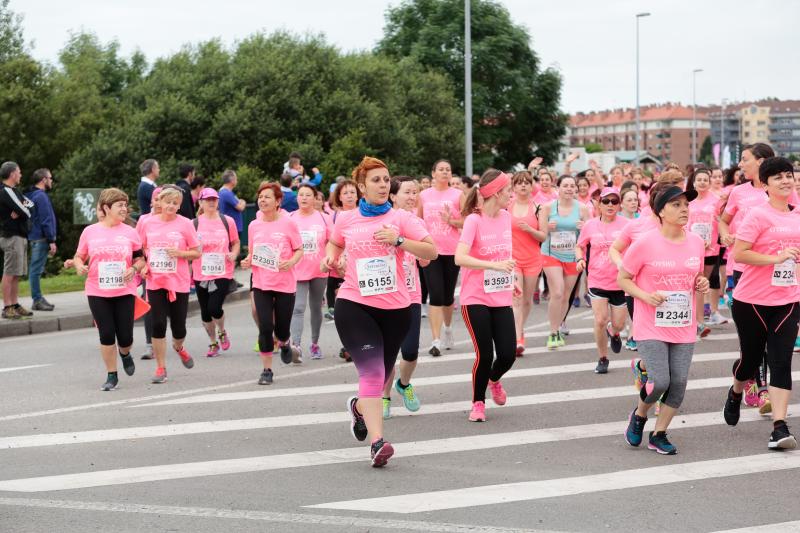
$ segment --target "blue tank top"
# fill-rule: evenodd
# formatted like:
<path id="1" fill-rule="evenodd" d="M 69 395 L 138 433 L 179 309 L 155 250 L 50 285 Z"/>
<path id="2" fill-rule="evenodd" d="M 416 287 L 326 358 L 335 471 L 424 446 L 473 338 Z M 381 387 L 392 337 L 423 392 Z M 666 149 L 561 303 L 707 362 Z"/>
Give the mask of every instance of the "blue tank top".
<path id="1" fill-rule="evenodd" d="M 560 216 L 558 209 L 558 200 L 554 200 L 550 205 L 549 221 L 556 221 L 556 229 L 548 231 L 548 237 L 541 246 L 542 254 L 553 257 L 564 263 L 568 263 L 575 262 L 575 250 L 578 234 L 577 224 L 580 219 L 580 205 L 577 201 L 573 200 L 573 205 L 570 214 L 566 216 Z"/>

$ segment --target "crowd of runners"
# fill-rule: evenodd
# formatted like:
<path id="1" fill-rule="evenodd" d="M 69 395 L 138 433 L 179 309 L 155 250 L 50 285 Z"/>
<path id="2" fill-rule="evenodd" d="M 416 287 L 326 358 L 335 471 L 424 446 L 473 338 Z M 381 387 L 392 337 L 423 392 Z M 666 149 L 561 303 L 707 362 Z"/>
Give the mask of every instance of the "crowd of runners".
<path id="1" fill-rule="evenodd" d="M 98 222 L 85 228 L 70 266 L 86 277 L 86 296 L 100 336 L 100 350 L 108 376 L 101 390 L 113 390 L 119 382 L 118 360 L 127 376 L 134 375 L 133 338 L 134 320 L 145 315 L 156 365 L 152 383 L 167 381 L 168 324 L 173 352 L 187 369 L 195 365 L 185 346 L 189 292 L 196 294 L 203 328 L 209 339 L 208 358 L 253 341 L 232 338 L 226 329 L 225 298 L 232 288 L 234 268 L 251 269 L 250 298 L 261 364 L 258 385 L 273 384 L 276 353 L 284 365 L 322 357 L 320 334 L 323 314 L 335 321 L 341 358 L 353 362 L 359 377 L 358 393 L 347 401 L 353 437 L 370 443 L 372 466 L 384 466 L 394 450 L 384 435 L 384 420 L 390 417 L 392 388 L 409 411 L 419 411 L 421 402 L 412 384 L 418 356 L 444 357 L 453 346 L 453 313 L 458 309 L 474 346 L 471 422 L 485 422 L 487 388 L 496 407 L 507 403 L 502 377 L 525 352 L 525 324 L 533 305 L 547 305 L 547 350 L 557 350 L 566 345 L 570 310 L 585 301 L 593 311 L 598 375 L 609 372 L 609 352 L 638 351 L 630 366 L 638 394 L 623 438 L 632 446 L 641 446 L 649 414 L 657 418 L 647 440 L 648 448 L 664 455 L 677 453 L 666 432 L 684 397 L 695 344 L 728 319 L 718 310 L 728 306 L 739 336 L 741 355 L 732 368 L 732 385 L 720 403 L 727 424 L 737 425 L 742 401 L 774 420 L 767 447 L 788 450 L 797 445 L 785 422 L 792 387 L 791 360 L 798 341 L 800 291 L 796 264 L 800 257 L 800 173 L 764 143 L 744 147 L 737 169 L 695 167 L 685 174 L 673 164 L 655 172 L 622 164 L 605 173 L 595 163 L 583 172 L 570 172 L 571 156 L 560 176 L 535 158 L 526 169 L 510 172 L 488 168 L 479 178 L 454 177 L 450 161 L 436 161 L 426 177 L 394 176 L 381 160 L 366 156 L 345 180 L 339 180 L 327 201 L 320 197 L 319 184 L 306 182 L 292 191 L 274 181 L 261 183 L 255 199 L 259 211 L 247 229 L 246 253 L 240 243 L 235 221 L 219 211 L 221 192 L 207 187 L 198 192 L 198 213 L 193 220 L 178 214 L 186 193 L 172 184 L 154 189 L 151 212 L 131 221 L 128 195 L 116 188 L 101 191 L 97 208 Z M 432 343 L 420 350 L 420 335 L 426 315 Z M 307 353 L 302 346 L 306 313 L 312 326 Z M 290 212 L 282 208 L 285 194 L 294 194 L 297 208 Z"/>

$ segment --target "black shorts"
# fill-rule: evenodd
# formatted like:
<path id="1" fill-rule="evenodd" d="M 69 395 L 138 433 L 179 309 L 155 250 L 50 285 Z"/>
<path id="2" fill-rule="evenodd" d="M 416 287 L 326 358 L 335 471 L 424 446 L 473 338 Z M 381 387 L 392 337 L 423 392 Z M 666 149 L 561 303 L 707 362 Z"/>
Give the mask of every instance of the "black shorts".
<path id="1" fill-rule="evenodd" d="M 608 290 L 589 287 L 588 292 L 591 299 L 606 299 L 611 307 L 621 307 L 626 305 L 625 293 L 621 290 Z"/>
<path id="2" fill-rule="evenodd" d="M 707 266 L 715 266 L 718 264 L 719 258 L 718 256 L 705 256 L 704 261 L 704 265 Z"/>

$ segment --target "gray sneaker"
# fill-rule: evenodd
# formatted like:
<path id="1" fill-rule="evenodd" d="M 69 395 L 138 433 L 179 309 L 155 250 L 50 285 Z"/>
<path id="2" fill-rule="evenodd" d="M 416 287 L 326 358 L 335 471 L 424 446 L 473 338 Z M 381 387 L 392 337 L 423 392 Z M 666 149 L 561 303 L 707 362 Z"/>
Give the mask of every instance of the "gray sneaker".
<path id="1" fill-rule="evenodd" d="M 45 298 L 43 298 L 34 301 L 32 306 L 32 310 L 37 311 L 53 311 L 55 306 L 47 301 Z"/>
<path id="2" fill-rule="evenodd" d="M 272 370 L 268 369 L 264 369 L 262 372 L 258 382 L 259 385 L 269 385 L 273 383 L 273 374 Z"/>

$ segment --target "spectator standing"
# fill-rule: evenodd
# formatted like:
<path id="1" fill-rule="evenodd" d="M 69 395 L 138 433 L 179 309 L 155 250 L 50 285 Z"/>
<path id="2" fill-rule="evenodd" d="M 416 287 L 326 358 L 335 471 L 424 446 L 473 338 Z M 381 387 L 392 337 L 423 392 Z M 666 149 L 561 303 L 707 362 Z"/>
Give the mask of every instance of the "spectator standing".
<path id="1" fill-rule="evenodd" d="M 294 177 L 290 170 L 289 172 L 282 173 L 280 180 L 280 186 L 283 196 L 280 207 L 287 212 L 292 212 L 298 210 L 299 208 L 297 201 L 297 193 L 291 188 Z"/>
<path id="2" fill-rule="evenodd" d="M 31 294 L 33 302 L 32 311 L 52 311 L 55 307 L 45 299 L 41 290 L 40 280 L 48 257 L 54 255 L 57 249 L 56 243 L 57 223 L 53 207 L 47 192 L 52 188 L 53 182 L 52 172 L 48 169 L 44 168 L 36 170 L 33 174 L 33 187 L 28 191 L 27 196 L 34 204 L 32 215 L 32 225 L 28 237 L 31 246 L 29 270 L 29 278 Z"/>
<path id="3" fill-rule="evenodd" d="M 0 167 L 0 178 L 3 184 L 0 193 L 0 247 L 4 255 L 4 260 L 2 281 L 3 307 L 2 318 L 9 319 L 19 319 L 32 317 L 33 313 L 20 305 L 18 301 L 18 290 L 19 278 L 27 273 L 27 238 L 29 225 L 32 213 L 33 203 L 20 192 L 18 186 L 21 180 L 21 169 L 15 162 L 4 162 Z"/>
<path id="4" fill-rule="evenodd" d="M 219 211 L 224 215 L 231 217 L 235 221 L 240 240 L 243 229 L 243 217 L 242 213 L 245 209 L 246 203 L 244 199 L 239 199 L 233 191 L 237 184 L 237 176 L 235 171 L 228 169 L 223 172 L 222 179 L 223 184 L 219 191 Z"/>
<path id="5" fill-rule="evenodd" d="M 192 197 L 193 181 L 195 177 L 195 167 L 187 163 L 181 163 L 179 166 L 179 178 L 175 183 L 183 192 L 182 200 L 178 212 L 178 214 L 190 220 L 194 220 L 196 213 L 195 204 Z"/>
<path id="6" fill-rule="evenodd" d="M 149 214 L 151 210 L 151 198 L 160 174 L 160 168 L 158 162 L 154 159 L 147 159 L 141 164 L 140 168 L 142 176 L 137 191 L 137 199 L 140 209 L 140 215 Z"/>

